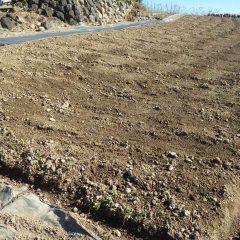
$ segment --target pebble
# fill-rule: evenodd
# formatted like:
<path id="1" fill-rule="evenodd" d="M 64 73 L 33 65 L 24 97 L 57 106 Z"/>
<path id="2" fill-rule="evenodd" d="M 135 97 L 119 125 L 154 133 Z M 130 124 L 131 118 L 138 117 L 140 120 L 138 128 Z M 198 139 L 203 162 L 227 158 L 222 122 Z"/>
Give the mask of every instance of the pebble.
<path id="1" fill-rule="evenodd" d="M 122 235 L 120 231 L 119 230 L 115 230 L 114 232 L 115 236 L 119 237 L 119 239 Z"/>
<path id="2" fill-rule="evenodd" d="M 152 205 L 157 205 L 158 203 L 158 198 L 156 197 L 154 197 L 152 201 Z"/>
<path id="3" fill-rule="evenodd" d="M 223 164 L 224 169 L 230 169 L 232 165 L 231 162 L 227 161 L 226 160 Z"/>
<path id="4" fill-rule="evenodd" d="M 192 160 L 190 158 L 186 158 L 185 161 L 185 162 L 190 163 L 192 163 Z"/>
<path id="5" fill-rule="evenodd" d="M 209 89 L 209 85 L 206 83 L 200 83 L 199 86 L 199 88 L 205 89 Z"/>
<path id="6" fill-rule="evenodd" d="M 173 158 L 177 158 L 178 157 L 177 153 L 173 152 L 169 151 L 171 152 L 168 152 L 167 157 Z"/>
<path id="7" fill-rule="evenodd" d="M 37 30 L 41 31 L 45 31 L 45 28 L 41 26 L 37 28 L 39 29 Z"/>
<path id="8" fill-rule="evenodd" d="M 55 122 L 57 121 L 53 118 L 48 119 L 53 122 Z"/>
<path id="9" fill-rule="evenodd" d="M 191 212 L 187 210 L 184 210 L 183 212 L 184 216 L 189 217 L 191 214 Z"/>
<path id="10" fill-rule="evenodd" d="M 173 165 L 169 165 L 168 167 L 168 171 L 173 171 L 174 169 Z"/>
<path id="11" fill-rule="evenodd" d="M 74 207 L 73 209 L 73 213 L 74 211 L 75 213 L 78 212 L 78 208 L 76 207 Z"/>
<path id="12" fill-rule="evenodd" d="M 130 194 L 132 190 L 130 189 L 132 188 L 126 188 L 125 191 L 127 194 Z"/>
<path id="13" fill-rule="evenodd" d="M 117 186 L 113 185 L 111 187 L 112 192 L 113 191 L 117 191 Z"/>
<path id="14" fill-rule="evenodd" d="M 220 165 L 222 164 L 222 162 L 220 158 L 218 157 L 217 157 L 213 159 L 213 163 Z"/>
<path id="15" fill-rule="evenodd" d="M 69 101 L 65 101 L 62 106 L 61 108 L 66 109 L 70 107 L 70 105 Z"/>
<path id="16" fill-rule="evenodd" d="M 218 201 L 218 199 L 213 197 L 212 196 L 211 200 L 217 203 Z"/>

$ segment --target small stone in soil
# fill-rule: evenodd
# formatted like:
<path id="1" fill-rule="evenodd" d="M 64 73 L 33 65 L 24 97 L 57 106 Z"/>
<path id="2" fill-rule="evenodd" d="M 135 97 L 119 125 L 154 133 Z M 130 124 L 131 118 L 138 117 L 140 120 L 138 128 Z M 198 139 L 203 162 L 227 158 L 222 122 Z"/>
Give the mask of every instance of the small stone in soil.
<path id="1" fill-rule="evenodd" d="M 119 230 L 115 230 L 114 233 L 114 235 L 120 238 L 122 235 L 120 231 Z"/>
<path id="2" fill-rule="evenodd" d="M 126 188 L 126 190 L 125 190 L 127 194 L 130 194 L 131 192 L 131 188 Z"/>
<path id="3" fill-rule="evenodd" d="M 171 152 L 171 151 L 167 153 L 167 157 L 173 158 L 177 158 L 178 157 L 177 153 L 173 152 Z"/>

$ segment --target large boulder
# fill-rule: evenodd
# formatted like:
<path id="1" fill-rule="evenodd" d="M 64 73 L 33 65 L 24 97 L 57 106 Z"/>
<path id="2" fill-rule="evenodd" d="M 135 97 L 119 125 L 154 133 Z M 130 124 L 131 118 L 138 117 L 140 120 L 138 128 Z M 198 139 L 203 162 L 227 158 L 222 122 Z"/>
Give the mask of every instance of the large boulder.
<path id="1" fill-rule="evenodd" d="M 39 0 L 31 0 L 28 2 L 32 5 L 34 4 L 38 5 L 39 4 Z"/>
<path id="2" fill-rule="evenodd" d="M 89 21 L 94 24 L 96 21 L 96 20 L 95 16 L 91 15 L 89 15 Z"/>
<path id="3" fill-rule="evenodd" d="M 32 11 L 37 11 L 38 9 L 38 5 L 36 4 L 32 4 L 30 8 Z"/>
<path id="4" fill-rule="evenodd" d="M 65 6 L 65 10 L 68 12 L 71 10 L 73 10 L 72 4 L 68 4 Z"/>
<path id="5" fill-rule="evenodd" d="M 46 15 L 48 17 L 52 17 L 52 16 L 54 12 L 53 8 L 47 7 L 44 9 L 44 15 Z"/>
<path id="6" fill-rule="evenodd" d="M 67 0 L 60 0 L 60 5 L 63 6 L 67 6 L 68 2 L 67 4 Z"/>
<path id="7" fill-rule="evenodd" d="M 0 19 L 1 25 L 2 27 L 7 29 L 12 30 L 16 25 L 16 23 L 12 18 L 8 17 L 3 17 Z"/>
<path id="8" fill-rule="evenodd" d="M 65 17 L 63 13 L 59 11 L 56 11 L 55 13 L 56 17 L 63 21 L 65 20 Z"/>
<path id="9" fill-rule="evenodd" d="M 68 11 L 68 18 L 73 18 L 74 20 L 75 16 L 74 12 L 75 11 L 72 10 Z"/>
<path id="10" fill-rule="evenodd" d="M 50 7 L 55 8 L 57 6 L 57 2 L 53 0 L 50 0 L 49 5 Z"/>

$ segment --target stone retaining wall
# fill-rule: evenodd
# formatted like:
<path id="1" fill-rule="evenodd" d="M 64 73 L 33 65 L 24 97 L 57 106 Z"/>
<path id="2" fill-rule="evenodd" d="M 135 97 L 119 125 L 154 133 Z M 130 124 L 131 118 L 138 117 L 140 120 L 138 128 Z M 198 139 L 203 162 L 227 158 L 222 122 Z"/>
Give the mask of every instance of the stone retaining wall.
<path id="1" fill-rule="evenodd" d="M 132 0 L 22 0 L 21 4 L 25 4 L 30 10 L 36 11 L 40 14 L 50 17 L 54 16 L 66 22 L 73 24 L 79 22 L 84 22 L 90 24 L 99 25 L 121 21 L 124 19 L 131 9 L 132 4 Z"/>
<path id="2" fill-rule="evenodd" d="M 208 16 L 223 17 L 238 18 L 240 18 L 240 14 L 229 14 L 225 13 L 227 14 L 208 14 Z"/>

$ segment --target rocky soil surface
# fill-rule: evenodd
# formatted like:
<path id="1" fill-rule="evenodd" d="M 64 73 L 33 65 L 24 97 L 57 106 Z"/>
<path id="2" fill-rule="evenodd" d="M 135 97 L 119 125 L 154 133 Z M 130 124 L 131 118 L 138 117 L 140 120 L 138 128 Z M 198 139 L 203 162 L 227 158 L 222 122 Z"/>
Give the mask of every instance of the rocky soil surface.
<path id="1" fill-rule="evenodd" d="M 46 17 L 33 12 L 19 11 L 20 12 L 10 13 L 0 13 L 0 20 L 1 24 L 0 29 L 0 37 L 4 37 L 28 34 L 39 32 L 42 32 L 47 30 L 56 31 L 61 31 L 66 29 L 70 29 L 71 27 L 70 25 L 65 23 L 58 19 L 53 17 Z"/>
<path id="2" fill-rule="evenodd" d="M 212 17 L 193 17 L 189 16 L 172 23 L 134 28 L 118 31 L 84 34 L 61 38 L 54 38 L 13 46 L 2 46 L 0 60 L 0 148 L 1 174 L 32 184 L 58 196 L 58 200 L 78 212 L 84 211 L 94 218 L 102 221 L 108 226 L 117 228 L 109 238 L 116 239 L 139 237 L 149 239 L 227 239 L 239 232 L 240 142 L 240 19 Z"/>

